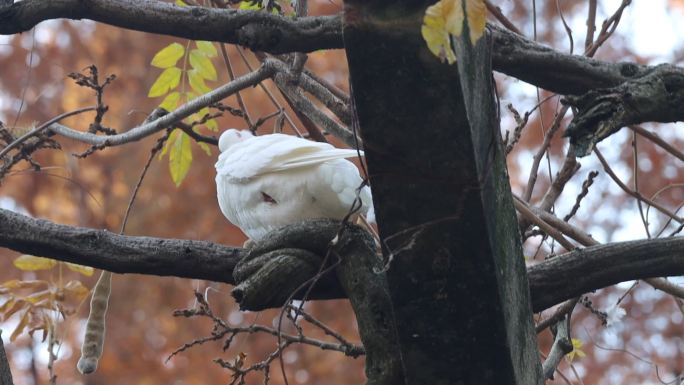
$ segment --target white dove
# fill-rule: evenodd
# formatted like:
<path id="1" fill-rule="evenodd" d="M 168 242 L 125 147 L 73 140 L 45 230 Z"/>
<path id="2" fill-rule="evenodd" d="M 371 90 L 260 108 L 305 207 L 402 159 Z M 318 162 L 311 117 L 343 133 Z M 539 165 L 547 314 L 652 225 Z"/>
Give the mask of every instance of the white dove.
<path id="1" fill-rule="evenodd" d="M 289 135 L 279 134 L 255 136 L 246 130 L 229 129 L 220 136 L 219 145 L 221 153 L 215 166 L 217 172 L 216 179 L 218 202 L 222 212 L 229 221 L 239 227 L 252 241 L 256 241 L 274 229 L 303 220 L 320 218 L 343 219 L 351 209 L 362 181 L 357 167 L 345 158 L 357 157 L 360 153 L 351 149 L 338 149 L 327 143 L 315 142 Z M 358 194 L 361 201 L 360 213 L 366 215 L 372 206 L 371 190 L 365 185 Z"/>

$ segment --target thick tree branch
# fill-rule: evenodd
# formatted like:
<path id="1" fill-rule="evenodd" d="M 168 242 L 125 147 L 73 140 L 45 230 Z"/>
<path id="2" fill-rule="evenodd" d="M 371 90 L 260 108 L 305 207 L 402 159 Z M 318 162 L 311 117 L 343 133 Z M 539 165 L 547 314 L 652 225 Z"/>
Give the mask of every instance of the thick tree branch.
<path id="1" fill-rule="evenodd" d="M 80 0 L 24 0 L 0 11 L 0 34 L 14 34 L 27 31 L 42 21 L 61 18 L 72 19 L 88 19 L 124 28 L 191 39 L 217 41 L 244 46 L 252 49 L 271 53 L 306 52 L 322 49 L 343 48 L 341 15 L 314 17 L 285 18 L 265 12 L 252 12 L 196 7 L 180 7 L 158 1 L 108 0 L 91 0 L 85 3 Z M 494 69 L 527 82 L 560 94 L 582 94 L 592 89 L 614 87 L 626 81 L 645 74 L 652 68 L 631 63 L 610 63 L 575 55 L 564 54 L 493 24 L 488 24 L 493 40 L 493 65 Z"/>
<path id="2" fill-rule="evenodd" d="M 569 253 L 552 258 L 528 268 L 528 277 L 533 300 L 533 308 L 536 313 L 569 298 L 628 280 L 667 276 L 675 276 L 684 274 L 684 237 L 667 238 L 624 242 L 593 246 L 583 249 L 578 249 Z"/>
<path id="3" fill-rule="evenodd" d="M 233 274 L 236 264 L 247 254 L 244 249 L 217 244 L 211 242 L 118 235 L 107 231 L 56 224 L 45 220 L 32 218 L 6 210 L 0 209 L 0 247 L 68 262 L 91 266 L 119 273 L 131 273 L 201 279 L 234 284 Z M 589 247 L 558 256 L 528 268 L 528 276 L 532 299 L 533 311 L 538 312 L 578 295 L 629 280 L 656 277 L 684 275 L 684 237 L 623 242 Z M 328 283 L 325 293 L 312 292 L 311 298 L 340 298 L 344 295 Z M 300 231 L 308 237 L 322 237 L 320 241 L 329 242 L 328 238 L 312 232 L 310 227 L 302 225 Z"/>
<path id="4" fill-rule="evenodd" d="M 652 68 L 644 75 L 611 88 L 592 90 L 582 96 L 565 98 L 564 102 L 578 109 L 578 112 L 564 133 L 576 147 L 576 155 L 581 156 L 588 155 L 597 143 L 616 132 L 623 127 L 648 121 L 668 123 L 684 120 L 684 111 L 681 107 L 684 103 L 684 69 L 668 64 L 663 64 Z"/>
<path id="5" fill-rule="evenodd" d="M 230 247 L 210 242 L 119 235 L 105 230 L 98 230 L 58 224 L 48 221 L 29 217 L 0 208 L 0 246 L 21 252 L 99 268 L 118 273 L 131 273 L 203 279 L 233 284 L 233 269 L 244 253 L 243 249 Z"/>
<path id="6" fill-rule="evenodd" d="M 195 40 L 208 40 L 241 45 L 254 50 L 276 53 L 298 52 L 308 52 L 316 50 L 342 47 L 341 20 L 337 16 L 303 17 L 294 19 L 273 15 L 267 12 L 242 11 L 201 7 L 180 7 L 173 4 L 159 1 L 113 0 L 49 0 L 25 0 L 0 10 L 0 34 L 15 34 L 29 30 L 42 21 L 62 18 L 76 20 L 87 19 L 127 29 L 173 36 Z"/>
<path id="7" fill-rule="evenodd" d="M 563 53 L 492 24 L 488 24 L 488 28 L 493 38 L 493 66 L 495 70 L 556 93 L 565 95 L 569 94 L 578 95 L 593 89 L 614 87 L 625 82 L 642 76 L 650 72 L 654 68 L 626 62 L 622 63 L 610 63 L 582 56 Z"/>

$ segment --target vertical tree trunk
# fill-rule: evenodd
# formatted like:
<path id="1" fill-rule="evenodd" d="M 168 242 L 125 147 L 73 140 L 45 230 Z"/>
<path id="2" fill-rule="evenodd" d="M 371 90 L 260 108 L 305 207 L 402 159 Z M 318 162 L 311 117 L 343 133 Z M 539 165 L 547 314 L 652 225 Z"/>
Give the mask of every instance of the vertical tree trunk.
<path id="1" fill-rule="evenodd" d="M 0 385 L 13 385 L 13 381 L 10 369 L 8 358 L 7 358 L 2 339 L 2 330 L 0 330 Z"/>
<path id="2" fill-rule="evenodd" d="M 396 319 L 404 379 L 407 384 L 542 384 L 523 257 L 500 140 L 496 107 L 493 100 L 489 46 L 483 39 L 475 48 L 458 46 L 460 68 L 443 64 L 428 51 L 419 31 L 426 6 L 435 1 L 387 1 L 347 0 L 345 11 L 344 36 L 358 121 L 361 129 L 385 257 L 391 259 L 388 278 Z"/>

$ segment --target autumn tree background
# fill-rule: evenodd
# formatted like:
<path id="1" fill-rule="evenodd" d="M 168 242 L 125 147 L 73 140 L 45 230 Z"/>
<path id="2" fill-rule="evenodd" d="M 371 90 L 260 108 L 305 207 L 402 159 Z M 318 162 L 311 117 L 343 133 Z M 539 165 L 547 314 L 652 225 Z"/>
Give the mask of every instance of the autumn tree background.
<path id="1" fill-rule="evenodd" d="M 53 367 L 60 383 L 158 383 L 191 384 L 229 382 L 230 373 L 211 361 L 218 356 L 230 361 L 243 351 L 247 363 L 257 362 L 274 350 L 273 336 L 240 334 L 227 351 L 221 351 L 221 342 L 203 344 L 166 359 L 178 347 L 210 333 L 211 321 L 172 317 L 172 310 L 197 306 L 193 290 L 204 294 L 214 312 L 232 325 L 275 324 L 280 311 L 240 312 L 229 294 L 230 286 L 202 281 L 135 275 L 116 275 L 110 305 L 105 352 L 97 373 L 84 378 L 75 369 L 88 304 L 73 304 L 77 314 L 57 323 L 58 358 Z M 24 33 L 2 37 L 0 48 L 0 120 L 18 135 L 66 111 L 94 105 L 93 91 L 74 84 L 66 75 L 96 64 L 102 80 L 111 73 L 117 76 L 104 92 L 106 126 L 121 128 L 138 126 L 163 99 L 146 96 L 161 70 L 149 65 L 156 52 L 172 43 L 189 44 L 187 40 L 132 31 L 90 21 L 49 20 Z M 560 219 L 571 211 L 579 194 L 586 195 L 570 222 L 601 243 L 676 235 L 683 229 L 679 211 L 684 201 L 684 137 L 678 124 L 649 124 L 623 129 L 598 145 L 606 165 L 595 155 L 576 160 L 582 166 L 567 183 L 552 210 Z M 684 306 L 681 299 L 638 281 L 631 281 L 584 295 L 571 318 L 576 349 L 561 365 L 553 383 L 634 384 L 680 383 L 684 369 Z M 61 151 L 41 150 L 32 157 L 42 168 L 38 171 L 25 161 L 8 171 L 0 185 L 0 206 L 60 223 L 118 232 L 133 189 L 158 137 L 152 136 L 124 146 L 108 147 L 81 159 L 72 155 L 86 151 L 89 146 L 59 137 Z M 542 2 L 514 1 L 498 2 L 501 14 L 489 13 L 490 23 L 507 22 L 529 39 L 539 41 L 563 53 L 583 54 L 598 35 L 607 37 L 593 55 L 602 61 L 647 64 L 681 62 L 684 32 L 675 21 L 684 12 L 679 1 L 633 1 Z M 169 173 L 169 157 L 155 157 L 143 182 L 126 227 L 126 234 L 211 241 L 239 246 L 246 238 L 221 215 L 215 200 L 214 169 L 217 151 L 213 146 L 209 155 L 193 142 L 191 166 L 184 180 L 177 187 Z M 568 140 L 561 136 L 572 115 L 556 118 L 563 107 L 560 96 L 495 72 L 501 115 L 502 134 L 513 147 L 507 157 L 513 193 L 538 207 L 564 167 L 578 167 L 567 163 Z M 289 383 L 339 384 L 364 382 L 363 357 L 354 359 L 306 345 L 293 345 L 282 354 Z M 17 384 L 44 383 L 49 379 L 47 345 L 40 341 L 40 333 L 31 338 L 24 333 L 10 343 L 9 336 L 19 321 L 14 315 L 0 325 Z M 241 93 L 252 123 L 283 108 L 288 118 L 273 116 L 260 127 L 259 132 L 271 132 L 280 120 L 288 133 L 295 133 L 289 120 L 303 133 L 303 124 L 271 81 L 263 82 L 275 101 L 259 86 Z M 91 288 L 95 280 L 61 266 L 45 271 L 21 271 L 12 264 L 18 254 L 5 249 L 0 250 L 0 281 L 45 279 L 57 285 L 75 278 Z M 346 300 L 307 302 L 305 309 L 349 340 L 359 343 L 353 312 Z M 348 72 L 344 50 L 318 50 L 308 54 L 306 69 L 348 93 Z M 258 55 L 226 44 L 227 61 L 220 54 L 212 60 L 219 72 L 217 82 L 206 82 L 212 88 L 230 81 L 226 61 L 237 76 L 259 66 Z M 526 263 L 533 265 L 565 249 L 537 228 L 529 226 L 524 234 Z M 341 12 L 344 4 L 322 0 L 309 2 L 309 15 L 333 15 Z M 231 127 L 246 128 L 246 119 L 226 113 L 216 119 L 221 130 Z M 63 120 L 68 127 L 88 127 L 93 115 L 83 114 Z M 539 334 L 540 351 L 546 355 L 554 339 L 548 329 Z M 674 220 L 635 196 L 635 192 L 672 212 Z M 284 383 L 275 363 L 269 380 L 273 384 Z M 616 30 L 602 31 L 602 21 L 612 19 Z M 315 338 L 327 338 L 319 328 L 307 330 Z M 587 32 L 593 10 L 597 30 Z M 223 102 L 239 109 L 235 96 Z M 219 135 L 205 127 L 199 128 L 203 135 Z M 264 379 L 254 374 L 249 383 L 260 383 Z M 553 311 L 534 316 L 540 322 Z"/>

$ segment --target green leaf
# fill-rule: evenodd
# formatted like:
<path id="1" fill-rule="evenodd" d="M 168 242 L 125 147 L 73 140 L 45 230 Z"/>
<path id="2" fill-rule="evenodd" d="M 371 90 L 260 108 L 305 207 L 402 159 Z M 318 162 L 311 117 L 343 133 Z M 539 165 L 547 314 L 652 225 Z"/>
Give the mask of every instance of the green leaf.
<path id="1" fill-rule="evenodd" d="M 148 97 L 157 97 L 165 94 L 169 91 L 175 88 L 179 85 L 181 78 L 182 70 L 176 67 L 170 67 L 163 71 L 152 85 L 148 94 Z"/>
<path id="2" fill-rule="evenodd" d="M 186 6 L 188 5 L 181 0 L 176 0 L 175 3 L 176 5 L 181 6 Z"/>
<path id="3" fill-rule="evenodd" d="M 180 94 L 177 90 L 173 92 L 169 93 L 160 104 L 159 107 L 164 109 L 168 111 L 174 111 L 177 107 L 180 100 Z"/>
<path id="4" fill-rule="evenodd" d="M 261 2 L 257 1 L 253 3 L 251 2 L 253 1 L 242 1 L 239 5 L 238 9 L 243 10 L 258 10 L 262 8 Z"/>
<path id="5" fill-rule="evenodd" d="M 217 130 L 218 132 L 218 124 L 215 119 L 211 119 L 205 123 L 205 126 L 212 131 L 216 132 Z"/>
<path id="6" fill-rule="evenodd" d="M 213 81 L 217 80 L 217 73 L 215 68 L 213 64 L 210 59 L 206 56 L 201 51 L 197 49 L 192 49 L 189 56 L 189 61 L 192 68 L 198 71 L 199 74 L 205 79 Z"/>
<path id="7" fill-rule="evenodd" d="M 185 48 L 181 44 L 174 42 L 162 49 L 154 56 L 152 60 L 151 65 L 162 69 L 169 68 L 175 66 L 178 60 L 183 56 L 185 52 Z"/>
<path id="8" fill-rule="evenodd" d="M 198 70 L 194 69 L 187 71 L 189 83 L 192 90 L 193 90 L 199 94 L 204 94 L 209 92 L 212 90 L 205 83 L 204 79 Z"/>
<path id="9" fill-rule="evenodd" d="M 212 154 L 211 149 L 207 143 L 202 142 L 198 142 L 199 147 L 209 156 Z"/>
<path id="10" fill-rule="evenodd" d="M 169 160 L 169 167 L 172 179 L 176 185 L 178 187 L 186 177 L 192 162 L 192 155 L 191 140 L 189 136 L 182 131 L 176 130 L 172 135 L 173 144 L 170 149 Z"/>
<path id="11" fill-rule="evenodd" d="M 212 42 L 204 41 L 196 41 L 195 43 L 198 49 L 207 56 L 211 58 L 217 56 L 218 53 L 216 49 L 214 44 Z"/>

